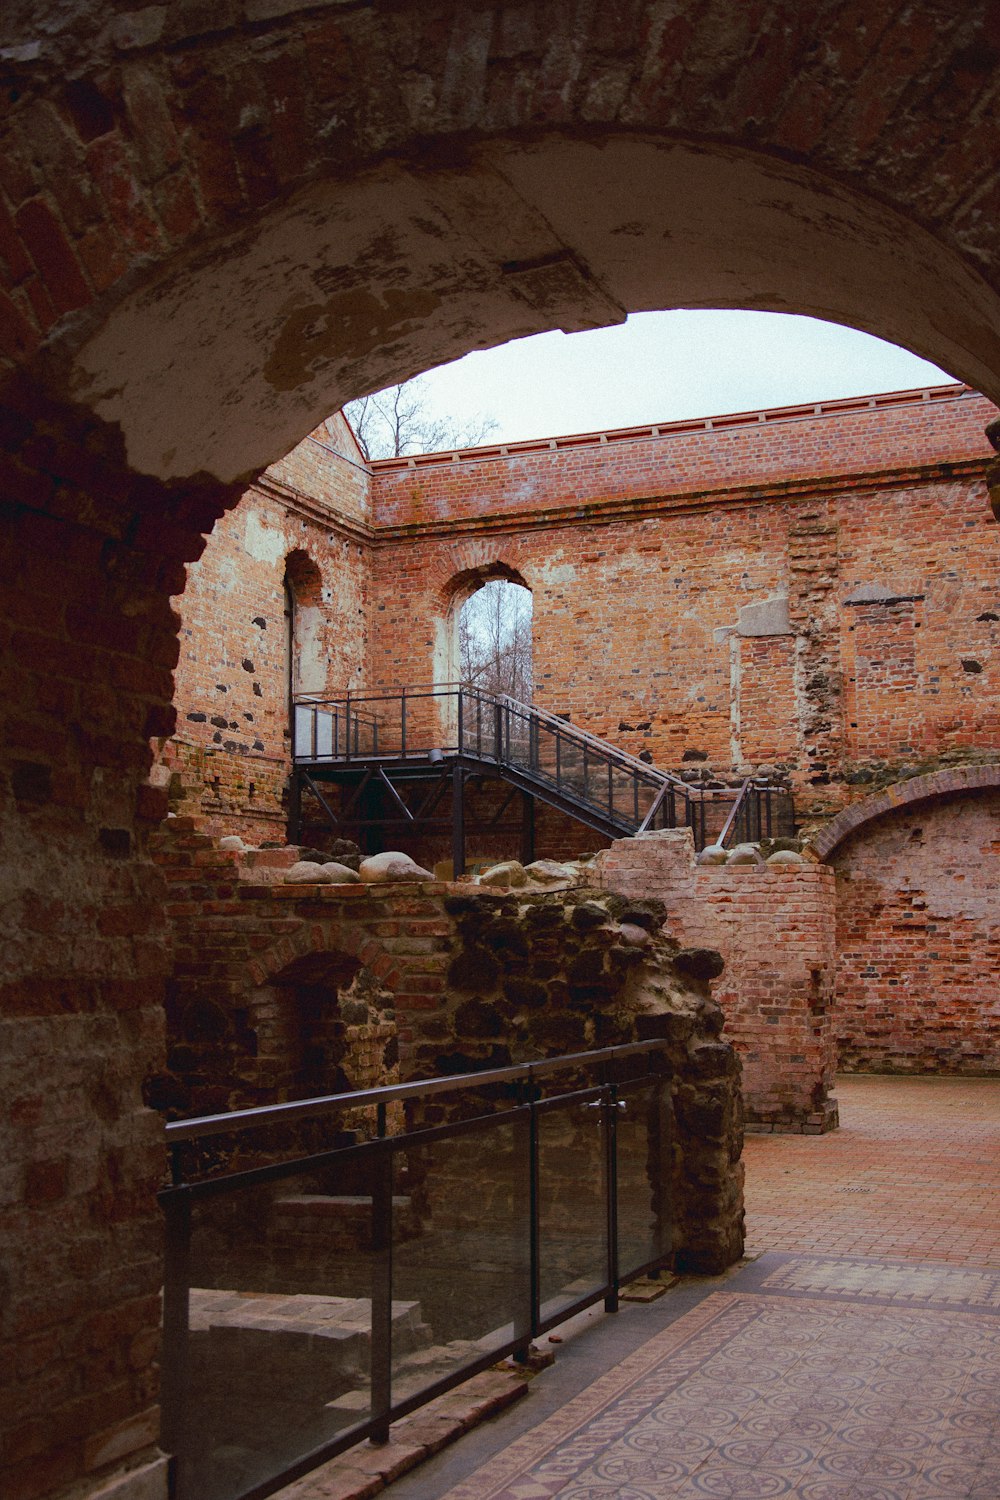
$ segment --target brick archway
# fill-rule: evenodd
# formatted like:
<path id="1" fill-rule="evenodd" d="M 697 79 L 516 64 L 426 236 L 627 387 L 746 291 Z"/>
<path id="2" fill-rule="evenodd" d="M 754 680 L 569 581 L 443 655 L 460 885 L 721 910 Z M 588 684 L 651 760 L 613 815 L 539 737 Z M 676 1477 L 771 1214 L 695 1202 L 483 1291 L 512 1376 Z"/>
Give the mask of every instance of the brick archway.
<path id="1" fill-rule="evenodd" d="M 325 952 L 343 955 L 368 968 L 392 989 L 394 980 L 398 981 L 399 960 L 395 958 L 364 928 L 333 918 L 317 922 L 305 920 L 296 932 L 282 937 L 246 964 L 243 981 L 248 985 L 263 985 L 271 982 L 285 969 L 298 960 Z"/>
<path id="2" fill-rule="evenodd" d="M 958 767 L 927 774 L 896 783 L 882 792 L 866 798 L 845 809 L 830 821 L 813 840 L 811 847 L 817 858 L 827 862 L 849 836 L 864 828 L 869 823 L 908 805 L 1000 787 L 1000 765 Z"/>
<path id="3" fill-rule="evenodd" d="M 228 482 L 260 471 L 346 399 L 474 348 L 558 326 L 569 331 L 621 321 L 626 312 L 671 305 L 771 307 L 849 322 L 912 347 L 993 396 L 1000 396 L 998 194 L 987 151 L 970 151 L 966 122 L 987 112 L 996 57 L 985 2 L 945 18 L 932 3 L 889 5 L 864 62 L 837 0 L 810 11 L 781 0 L 764 16 L 710 11 L 666 21 L 654 0 L 632 0 L 614 16 L 553 10 L 544 0 L 483 10 L 462 0 L 358 9 L 248 3 L 205 30 L 187 30 L 188 13 L 156 10 L 109 16 L 98 7 L 74 6 L 40 36 L 11 20 L 4 57 L 11 98 L 4 143 L 11 232 L 5 231 L 7 366 L 45 366 L 45 389 L 122 432 L 130 466 L 168 481 L 206 473 Z"/>
<path id="4" fill-rule="evenodd" d="M 976 121 L 989 118 L 997 63 L 985 0 L 944 13 L 932 0 L 891 0 L 864 44 L 842 1 L 681 11 L 668 18 L 658 0 L 628 0 L 616 8 L 426 0 L 349 7 L 245 0 L 199 23 L 191 6 L 20 5 L 4 17 L 0 277 L 2 640 L 6 742 L 0 776 L 4 832 L 5 1012 L 14 1018 L 0 1090 L 11 1105 L 7 1157 L 21 1185 L 8 1257 L 10 1318 L 21 1343 L 52 1330 L 36 1291 L 39 1264 L 60 1278 L 60 1354 L 20 1383 L 16 1454 L 0 1479 L 13 1490 L 99 1489 L 119 1465 L 156 1464 L 159 1122 L 139 1109 L 139 1081 L 162 1063 L 167 889 L 147 858 L 148 835 L 165 812 L 165 794 L 147 785 L 150 737 L 171 735 L 178 622 L 169 605 L 214 524 L 253 477 L 344 400 L 466 351 L 544 329 L 601 327 L 638 310 L 671 305 L 754 306 L 840 319 L 905 344 L 995 397 L 1000 396 L 1000 184 Z M 43 1123 L 52 1097 L 72 1126 L 55 1156 Z M 99 1187 L 117 1182 L 113 1221 Z M 135 1330 L 130 1354 L 116 1329 Z"/>

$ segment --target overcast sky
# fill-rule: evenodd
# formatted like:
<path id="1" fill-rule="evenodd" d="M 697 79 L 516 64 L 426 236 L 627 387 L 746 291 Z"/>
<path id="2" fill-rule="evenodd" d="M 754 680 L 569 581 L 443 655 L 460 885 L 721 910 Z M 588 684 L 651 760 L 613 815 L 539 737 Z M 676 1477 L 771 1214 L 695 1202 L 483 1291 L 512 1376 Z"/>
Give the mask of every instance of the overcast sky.
<path id="1" fill-rule="evenodd" d="M 510 441 L 619 427 L 945 383 L 954 377 L 909 353 L 858 331 L 804 317 L 761 312 L 679 311 L 633 315 L 623 326 L 570 335 L 555 332 L 517 341 L 494 350 L 474 353 L 424 376 L 428 400 L 436 415 L 450 416 L 460 424 L 477 414 L 489 414 L 499 423 L 489 441 Z"/>

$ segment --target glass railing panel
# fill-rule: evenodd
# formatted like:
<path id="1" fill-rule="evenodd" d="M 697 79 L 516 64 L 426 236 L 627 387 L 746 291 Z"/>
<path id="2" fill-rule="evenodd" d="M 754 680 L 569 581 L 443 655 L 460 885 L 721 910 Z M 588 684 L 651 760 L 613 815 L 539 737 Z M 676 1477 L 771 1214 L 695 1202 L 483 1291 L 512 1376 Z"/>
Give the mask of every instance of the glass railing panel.
<path id="1" fill-rule="evenodd" d="M 189 1328 L 184 1385 L 180 1394 L 166 1392 L 174 1426 L 171 1445 L 178 1455 L 178 1500 L 231 1500 L 283 1472 L 292 1462 L 369 1418 L 374 1266 L 371 1155 L 344 1166 L 332 1165 L 195 1200 L 192 1206 Z"/>
<path id="2" fill-rule="evenodd" d="M 620 1086 L 616 1115 L 618 1260 L 619 1278 L 623 1282 L 654 1261 L 669 1257 L 672 1247 L 672 1207 L 669 1188 L 671 1165 L 669 1083 L 659 1080 Z"/>
<path id="3" fill-rule="evenodd" d="M 586 1096 L 539 1107 L 538 1118 L 539 1295 L 541 1317 L 544 1322 L 588 1296 L 598 1295 L 607 1283 L 608 1262 L 605 1130 L 602 1101 L 591 1092 Z"/>
<path id="4" fill-rule="evenodd" d="M 394 1168 L 393 1301 L 392 1380 L 394 1404 L 484 1357 L 508 1349 L 513 1341 L 527 1342 L 530 1334 L 530 1136 L 527 1111 L 519 1111 L 422 1143 L 412 1141 L 396 1153 Z"/>
<path id="5" fill-rule="evenodd" d="M 609 782 L 612 812 L 616 819 L 631 827 L 637 827 L 642 818 L 636 814 L 637 794 L 640 783 L 635 772 L 625 767 L 616 766 L 612 763 L 609 770 Z"/>
<path id="6" fill-rule="evenodd" d="M 330 757 L 334 752 L 334 716 L 332 712 L 325 710 L 317 710 L 315 714 L 315 753 L 319 758 Z"/>
<path id="7" fill-rule="evenodd" d="M 295 704 L 293 711 L 294 754 L 297 758 L 304 759 L 312 758 L 313 753 L 313 728 L 314 710 L 307 705 Z"/>

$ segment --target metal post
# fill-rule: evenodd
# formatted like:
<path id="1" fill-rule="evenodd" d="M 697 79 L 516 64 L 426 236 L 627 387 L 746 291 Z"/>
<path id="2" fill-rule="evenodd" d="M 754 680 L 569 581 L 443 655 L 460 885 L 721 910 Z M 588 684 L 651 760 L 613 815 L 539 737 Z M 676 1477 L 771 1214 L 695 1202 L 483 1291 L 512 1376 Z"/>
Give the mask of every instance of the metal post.
<path id="1" fill-rule="evenodd" d="M 185 1489 L 184 1440 L 184 1415 L 189 1408 L 190 1392 L 189 1367 L 189 1303 L 190 1281 L 191 1203 L 189 1192 L 182 1187 L 166 1192 L 161 1200 L 166 1220 L 163 1307 L 163 1342 L 161 1359 L 162 1424 L 160 1441 L 173 1460 L 174 1500 L 197 1500 Z"/>
<path id="2" fill-rule="evenodd" d="M 452 771 L 452 846 L 453 878 L 457 878 L 465 873 L 465 835 L 464 812 L 464 770 L 457 764 Z"/>
<path id="3" fill-rule="evenodd" d="M 379 1155 L 374 1166 L 375 1177 L 372 1199 L 372 1244 L 373 1248 L 371 1322 L 371 1377 L 370 1396 L 371 1416 L 375 1426 L 371 1438 L 372 1444 L 388 1443 L 390 1434 L 389 1412 L 391 1405 L 392 1336 L 392 1188 L 393 1152 L 388 1145 Z"/>
<path id="4" fill-rule="evenodd" d="M 401 697 L 401 755 L 405 757 L 406 753 L 406 728 L 407 722 L 405 688 Z"/>
<path id="5" fill-rule="evenodd" d="M 464 695 L 460 687 L 457 694 L 457 749 L 460 755 L 464 749 Z"/>
<path id="6" fill-rule="evenodd" d="M 612 1313 L 619 1311 L 618 1254 L 617 1154 L 617 1119 L 618 1107 L 617 1090 L 614 1085 L 605 1085 L 603 1115 L 606 1133 L 607 1250 L 608 1280 L 611 1290 L 604 1302 L 605 1312 Z"/>
<path id="7" fill-rule="evenodd" d="M 540 1276 L 539 1187 L 539 1137 L 537 1104 L 537 1090 L 530 1080 L 525 1086 L 527 1101 L 529 1105 L 529 1288 L 530 1302 L 529 1317 L 530 1337 L 534 1338 L 538 1332 L 541 1319 L 540 1304 L 541 1295 Z M 530 1353 L 530 1341 L 514 1350 L 514 1359 L 525 1363 Z"/>
<path id="8" fill-rule="evenodd" d="M 531 864 L 535 859 L 535 801 L 529 792 L 522 792 L 521 862 L 526 865 Z"/>

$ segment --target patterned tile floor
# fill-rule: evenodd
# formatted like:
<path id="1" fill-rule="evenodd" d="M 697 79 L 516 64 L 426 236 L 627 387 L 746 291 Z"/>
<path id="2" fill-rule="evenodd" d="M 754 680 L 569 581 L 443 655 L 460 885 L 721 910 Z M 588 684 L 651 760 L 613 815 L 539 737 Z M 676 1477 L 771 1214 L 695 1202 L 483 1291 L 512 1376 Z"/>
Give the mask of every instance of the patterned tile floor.
<path id="1" fill-rule="evenodd" d="M 571 1339 L 524 1403 L 391 1487 L 392 1500 L 635 1500 L 771 1500 L 1000 1500 L 1000 1082 L 856 1078 L 840 1082 L 842 1130 L 827 1137 L 758 1136 L 748 1140 L 748 1222 L 755 1261 L 722 1278 L 685 1282 L 657 1303 L 591 1322 Z"/>
<path id="2" fill-rule="evenodd" d="M 872 1077 L 838 1078 L 841 1128 L 825 1136 L 749 1135 L 746 1141 L 748 1254 L 771 1249 L 949 1262 L 983 1267 L 1000 1266 L 1000 1081 Z"/>

